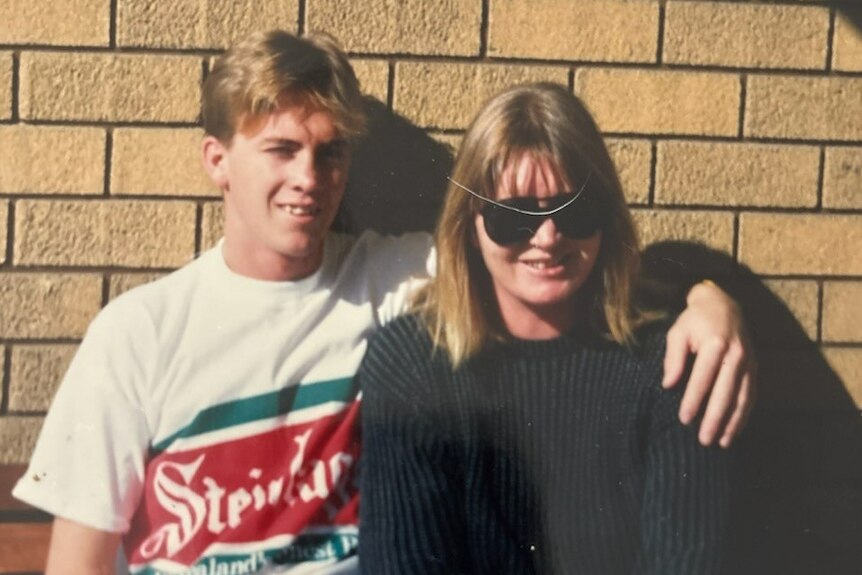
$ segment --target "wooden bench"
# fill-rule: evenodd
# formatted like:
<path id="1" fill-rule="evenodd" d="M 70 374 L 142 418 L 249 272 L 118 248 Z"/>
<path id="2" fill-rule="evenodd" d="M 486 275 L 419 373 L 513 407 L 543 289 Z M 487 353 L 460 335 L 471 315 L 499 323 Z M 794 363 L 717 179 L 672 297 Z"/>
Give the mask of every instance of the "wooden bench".
<path id="1" fill-rule="evenodd" d="M 50 535 L 51 517 L 11 497 L 11 491 L 16 481 L 25 472 L 26 467 L 22 465 L 0 465 L 0 575 L 10 575 L 37 574 L 43 571 L 45 563 Z"/>

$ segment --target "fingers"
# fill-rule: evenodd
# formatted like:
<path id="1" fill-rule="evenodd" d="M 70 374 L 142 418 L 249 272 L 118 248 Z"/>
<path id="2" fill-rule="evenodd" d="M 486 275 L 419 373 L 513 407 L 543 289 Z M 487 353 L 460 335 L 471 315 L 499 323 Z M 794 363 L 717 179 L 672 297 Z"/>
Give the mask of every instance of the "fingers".
<path id="1" fill-rule="evenodd" d="M 752 359 L 748 365 L 748 369 L 742 378 L 742 383 L 739 388 L 739 392 L 737 395 L 736 406 L 730 419 L 719 442 L 722 447 L 729 447 L 733 440 L 746 426 L 757 399 L 757 367 Z"/>
<path id="2" fill-rule="evenodd" d="M 747 423 L 749 417 L 754 405 L 755 391 L 755 379 L 752 373 L 744 373 L 741 385 L 735 401 L 734 411 L 726 425 L 719 443 L 721 447 L 726 448 L 730 446 L 734 438 L 740 433 Z"/>
<path id="3" fill-rule="evenodd" d="M 678 383 L 684 373 L 690 350 L 689 344 L 686 336 L 675 326 L 668 331 L 666 349 L 663 368 L 664 374 L 662 382 L 662 387 L 667 388 L 672 387 Z"/>
<path id="4" fill-rule="evenodd" d="M 679 417 L 683 424 L 687 424 L 692 421 L 705 401 L 706 397 L 712 388 L 719 370 L 726 351 L 726 346 L 723 340 L 715 340 L 699 349 L 680 407 Z"/>
<path id="5" fill-rule="evenodd" d="M 737 392 L 741 387 L 743 365 L 741 347 L 732 347 L 724 355 L 721 366 L 710 396 L 699 431 L 699 440 L 702 445 L 711 445 L 724 425 L 733 415 L 738 404 L 742 403 Z"/>

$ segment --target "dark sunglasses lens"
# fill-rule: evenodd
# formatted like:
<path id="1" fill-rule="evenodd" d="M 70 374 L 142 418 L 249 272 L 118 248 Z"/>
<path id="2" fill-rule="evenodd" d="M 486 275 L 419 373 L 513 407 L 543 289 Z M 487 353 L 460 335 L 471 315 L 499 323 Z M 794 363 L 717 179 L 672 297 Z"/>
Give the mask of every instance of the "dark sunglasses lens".
<path id="1" fill-rule="evenodd" d="M 511 245 L 525 241 L 532 237 L 541 222 L 538 218 L 491 205 L 482 208 L 482 213 L 485 229 L 490 239 L 499 245 Z"/>
<path id="2" fill-rule="evenodd" d="M 492 205 L 487 205 L 482 210 L 485 228 L 490 239 L 499 245 L 505 246 L 527 241 L 532 237 L 548 216 L 529 215 Z M 572 239 L 587 239 L 598 231 L 601 224 L 597 211 L 591 202 L 584 198 L 577 200 L 551 216 L 556 226 L 563 235 Z M 517 200 L 507 201 L 507 205 L 530 211 L 537 211 L 541 209 L 535 198 L 518 198 Z"/>
<path id="3" fill-rule="evenodd" d="M 590 237 L 596 233 L 600 226 L 600 221 L 595 211 L 590 204 L 583 202 L 582 205 L 576 205 L 581 203 L 577 201 L 552 216 L 556 226 L 564 236 L 573 239 L 585 239 Z"/>

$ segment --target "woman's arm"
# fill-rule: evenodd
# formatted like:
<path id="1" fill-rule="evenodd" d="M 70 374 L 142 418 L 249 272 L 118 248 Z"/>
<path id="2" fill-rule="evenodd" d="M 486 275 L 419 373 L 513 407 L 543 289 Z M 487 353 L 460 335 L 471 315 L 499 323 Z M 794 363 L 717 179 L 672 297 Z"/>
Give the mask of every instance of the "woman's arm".
<path id="1" fill-rule="evenodd" d="M 467 545 L 464 527 L 458 449 L 448 441 L 446 424 L 435 416 L 436 407 L 430 398 L 432 382 L 425 376 L 431 350 L 407 349 L 416 343 L 410 333 L 399 333 L 392 328 L 405 327 L 405 323 L 397 322 L 374 337 L 357 376 L 362 388 L 362 432 L 363 452 L 361 468 L 360 542 L 359 553 L 362 572 L 378 575 L 401 574 L 441 574 L 464 573 L 464 551 Z"/>

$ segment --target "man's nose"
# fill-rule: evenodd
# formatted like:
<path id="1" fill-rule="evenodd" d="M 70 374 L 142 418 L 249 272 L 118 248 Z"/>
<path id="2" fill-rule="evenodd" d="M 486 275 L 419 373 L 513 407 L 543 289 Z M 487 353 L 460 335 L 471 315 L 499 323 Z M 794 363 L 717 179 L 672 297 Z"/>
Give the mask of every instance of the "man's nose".
<path id="1" fill-rule="evenodd" d="M 308 192 L 312 191 L 317 187 L 318 171 L 314 155 L 310 153 L 301 153 L 295 159 L 292 166 L 287 167 L 290 173 L 292 187 L 297 191 Z"/>

